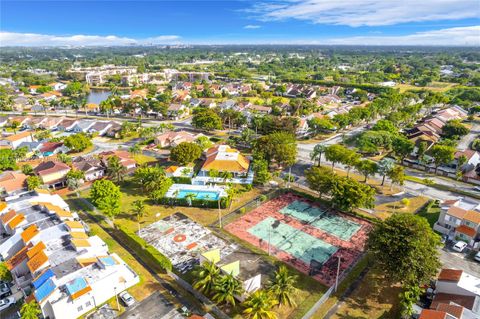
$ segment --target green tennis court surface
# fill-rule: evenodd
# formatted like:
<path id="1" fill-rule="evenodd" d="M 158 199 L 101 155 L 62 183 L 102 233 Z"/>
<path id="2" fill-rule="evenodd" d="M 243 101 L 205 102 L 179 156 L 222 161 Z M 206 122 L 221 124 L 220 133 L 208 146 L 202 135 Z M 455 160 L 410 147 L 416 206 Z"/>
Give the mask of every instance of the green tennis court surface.
<path id="1" fill-rule="evenodd" d="M 278 221 L 274 218 L 268 217 L 261 222 L 250 228 L 248 232 L 257 237 L 267 242 L 270 240 L 270 244 L 276 248 L 282 250 L 295 257 L 300 259 L 308 265 L 311 261 L 313 259 L 322 264 L 330 258 L 330 256 L 336 252 L 338 248 L 327 243 L 300 230 Z"/>
<path id="2" fill-rule="evenodd" d="M 289 215 L 325 232 L 329 233 L 343 240 L 348 240 L 362 227 L 359 224 L 337 215 L 330 214 L 323 211 L 318 208 L 301 201 L 295 201 L 283 208 L 279 212 L 285 215 Z"/>

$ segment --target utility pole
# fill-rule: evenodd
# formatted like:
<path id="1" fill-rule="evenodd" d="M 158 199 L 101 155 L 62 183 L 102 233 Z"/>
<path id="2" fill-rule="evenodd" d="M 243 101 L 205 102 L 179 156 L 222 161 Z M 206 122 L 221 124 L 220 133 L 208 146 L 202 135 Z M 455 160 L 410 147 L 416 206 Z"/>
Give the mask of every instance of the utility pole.
<path id="1" fill-rule="evenodd" d="M 337 292 L 338 285 L 338 281 L 340 272 L 340 267 L 341 257 L 339 256 L 336 257 L 338 258 L 337 273 L 335 283 L 335 292 Z"/>
<path id="2" fill-rule="evenodd" d="M 222 220 L 221 211 L 220 198 L 219 196 L 218 203 L 218 211 L 219 225 L 220 230 L 222 227 Z"/>

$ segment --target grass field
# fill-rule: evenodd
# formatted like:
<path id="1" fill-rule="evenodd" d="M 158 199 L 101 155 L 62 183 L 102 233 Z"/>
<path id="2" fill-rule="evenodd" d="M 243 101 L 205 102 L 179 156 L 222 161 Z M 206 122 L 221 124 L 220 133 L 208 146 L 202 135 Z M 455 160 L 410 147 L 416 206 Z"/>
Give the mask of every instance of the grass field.
<path id="1" fill-rule="evenodd" d="M 426 218 L 432 229 L 434 225 L 438 220 L 440 213 L 440 209 L 439 205 L 433 202 L 429 205 L 425 206 L 422 210 L 418 212 L 418 215 L 423 217 Z"/>
<path id="2" fill-rule="evenodd" d="M 401 94 L 402 93 L 406 91 L 413 90 L 428 90 L 436 92 L 444 92 L 458 85 L 458 84 L 454 83 L 438 82 L 433 82 L 426 86 L 424 87 L 407 84 L 398 84 L 394 87 L 400 89 Z"/>
<path id="3" fill-rule="evenodd" d="M 408 205 L 404 205 L 399 201 L 390 202 L 375 206 L 374 210 L 376 216 L 382 219 L 385 219 L 395 213 L 407 213 L 414 214 L 418 212 L 428 203 L 429 199 L 423 196 L 414 197 L 407 199 L 409 200 Z"/>

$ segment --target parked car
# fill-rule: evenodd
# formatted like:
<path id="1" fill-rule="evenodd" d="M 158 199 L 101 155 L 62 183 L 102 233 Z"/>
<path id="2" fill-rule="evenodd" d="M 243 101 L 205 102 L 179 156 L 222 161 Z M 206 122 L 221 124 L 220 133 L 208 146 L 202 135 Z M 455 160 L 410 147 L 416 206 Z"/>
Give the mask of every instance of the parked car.
<path id="1" fill-rule="evenodd" d="M 133 306 L 131 305 L 135 304 L 135 299 L 126 291 L 125 291 L 121 293 L 120 292 L 119 296 L 123 303 L 128 307 Z"/>
<path id="2" fill-rule="evenodd" d="M 480 251 L 478 252 L 477 253 L 474 257 L 475 260 L 480 262 Z"/>
<path id="3" fill-rule="evenodd" d="M 480 186 L 476 186 L 471 189 L 478 192 L 480 192 Z"/>
<path id="4" fill-rule="evenodd" d="M 15 304 L 15 298 L 11 296 L 0 300 L 0 311 L 2 311 Z"/>
<path id="5" fill-rule="evenodd" d="M 454 250 L 458 252 L 462 252 L 467 246 L 467 243 L 462 241 L 458 241 L 452 248 Z"/>
<path id="6" fill-rule="evenodd" d="M 0 282 L 0 298 L 3 298 L 11 295 L 12 293 L 10 287 L 10 285 L 6 282 Z"/>

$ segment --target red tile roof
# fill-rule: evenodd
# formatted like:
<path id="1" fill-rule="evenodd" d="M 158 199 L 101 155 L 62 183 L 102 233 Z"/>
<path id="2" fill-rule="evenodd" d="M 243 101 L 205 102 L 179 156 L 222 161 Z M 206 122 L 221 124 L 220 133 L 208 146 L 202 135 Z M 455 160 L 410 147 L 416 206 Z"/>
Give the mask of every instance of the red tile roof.
<path id="1" fill-rule="evenodd" d="M 49 161 L 45 162 L 43 162 L 38 165 L 34 170 L 36 174 L 41 175 L 46 175 L 56 173 L 62 171 L 70 170 L 69 166 L 61 162 Z"/>
<path id="2" fill-rule="evenodd" d="M 442 303 L 447 303 L 447 304 L 451 303 L 451 302 L 462 306 L 466 308 L 472 310 L 475 302 L 475 296 L 467 296 L 451 294 L 443 293 L 437 293 L 434 298 L 430 307 L 432 309 L 436 309 L 439 304 Z"/>
<path id="3" fill-rule="evenodd" d="M 440 303 L 439 305 L 438 303 L 437 309 L 438 311 L 442 311 L 446 312 L 451 315 L 457 318 L 461 318 L 463 314 L 464 309 L 462 306 L 450 304 Z"/>
<path id="4" fill-rule="evenodd" d="M 450 269 L 442 269 L 438 277 L 438 280 L 443 281 L 447 281 L 458 282 L 460 279 L 463 272 L 462 270 Z"/>
<path id="5" fill-rule="evenodd" d="M 443 311 L 440 311 L 428 309 L 423 309 L 420 315 L 419 319 L 445 319 L 447 315 L 447 313 Z"/>
<path id="6" fill-rule="evenodd" d="M 455 231 L 466 235 L 473 238 L 476 234 L 476 231 L 472 228 L 465 225 L 461 225 L 455 229 Z"/>

